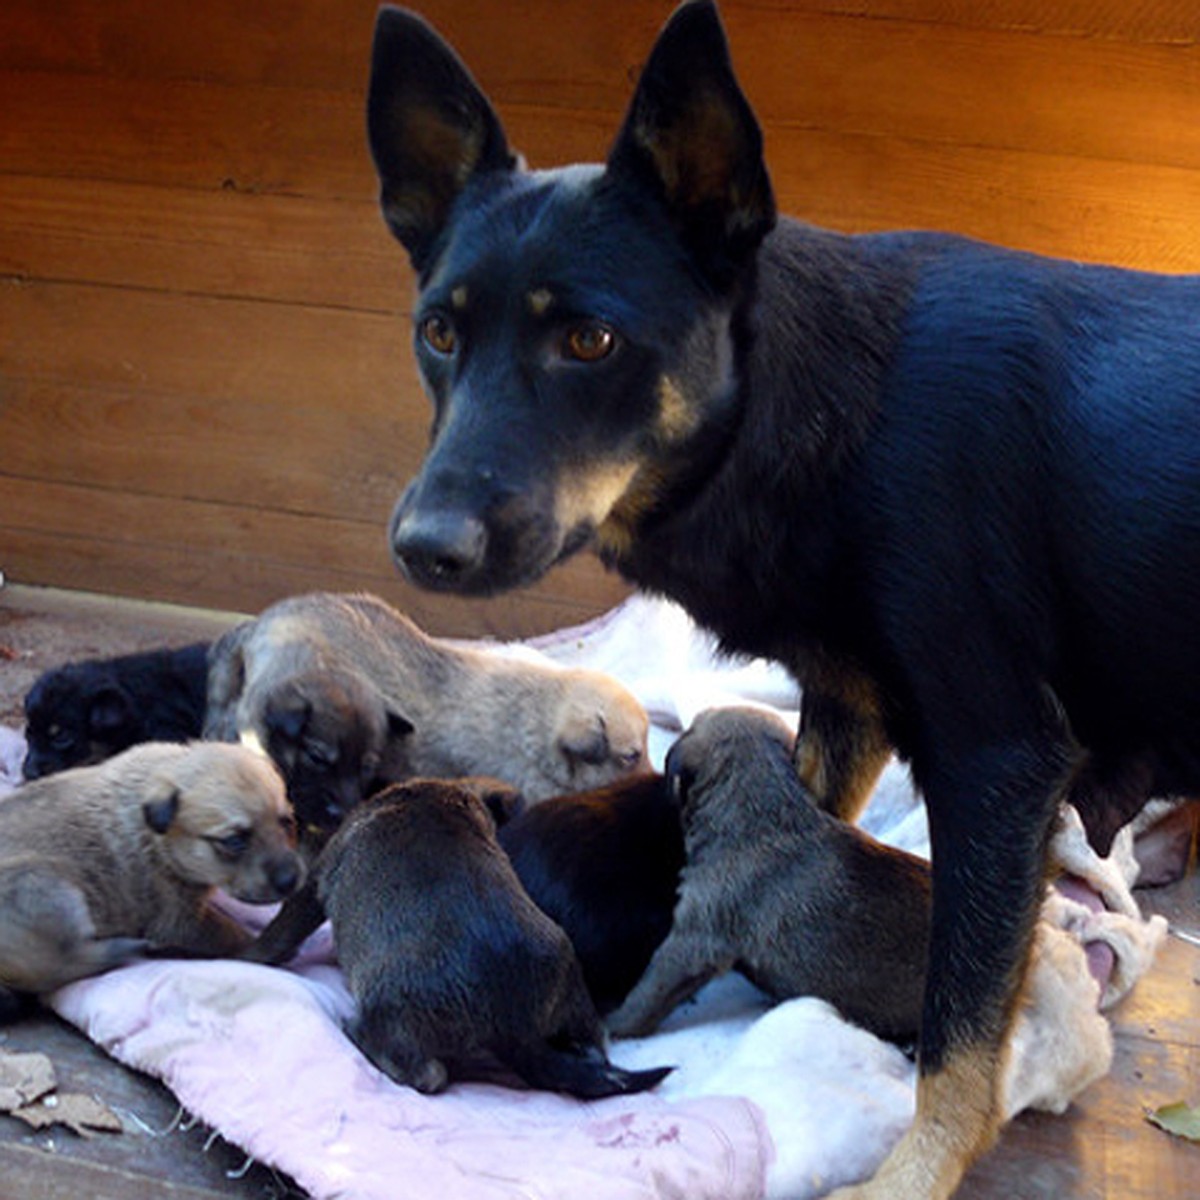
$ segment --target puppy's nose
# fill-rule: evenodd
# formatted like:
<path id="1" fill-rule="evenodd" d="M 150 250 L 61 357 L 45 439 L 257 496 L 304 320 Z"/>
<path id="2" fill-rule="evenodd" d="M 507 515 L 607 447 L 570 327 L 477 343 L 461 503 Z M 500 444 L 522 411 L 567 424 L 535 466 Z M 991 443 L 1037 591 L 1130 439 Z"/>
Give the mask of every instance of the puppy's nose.
<path id="1" fill-rule="evenodd" d="M 268 877 L 271 885 L 278 895 L 283 896 L 289 895 L 296 890 L 300 882 L 301 876 L 301 870 L 298 859 L 292 857 L 278 859 L 272 863 L 268 871 Z"/>
<path id="2" fill-rule="evenodd" d="M 483 562 L 487 546 L 487 533 L 483 522 L 470 514 L 445 510 L 415 510 L 398 513 L 393 529 L 392 544 L 394 557 L 401 569 L 412 582 L 427 588 L 450 588 L 477 569 Z"/>

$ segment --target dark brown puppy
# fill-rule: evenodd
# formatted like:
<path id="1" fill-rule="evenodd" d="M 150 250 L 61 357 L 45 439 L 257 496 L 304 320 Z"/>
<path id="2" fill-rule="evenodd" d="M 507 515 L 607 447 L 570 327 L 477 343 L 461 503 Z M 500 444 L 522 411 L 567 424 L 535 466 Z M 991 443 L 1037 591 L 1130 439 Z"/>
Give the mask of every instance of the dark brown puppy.
<path id="1" fill-rule="evenodd" d="M 671 932 L 657 949 L 644 976 L 609 1021 L 610 1032 L 626 1037 L 650 1034 L 673 1009 L 717 975 L 736 969 L 776 999 L 815 995 L 834 1004 L 848 1019 L 897 1042 L 914 1040 L 920 1024 L 930 919 L 931 886 L 928 865 L 917 857 L 886 846 L 817 808 L 792 767 L 794 735 L 780 718 L 752 708 L 728 708 L 703 712 L 669 752 L 668 773 L 682 804 L 686 860 Z"/>
<path id="2" fill-rule="evenodd" d="M 491 1056 L 531 1086 L 592 1098 L 644 1090 L 661 1081 L 667 1069 L 628 1072 L 607 1062 L 602 1024 L 588 996 L 577 959 L 565 934 L 529 900 L 497 841 L 492 820 L 477 795 L 467 786 L 423 779 L 388 788 L 353 811 L 322 852 L 308 884 L 286 903 L 248 956 L 261 962 L 284 962 L 328 914 L 339 960 L 358 1011 L 347 1032 L 368 1058 L 392 1079 L 430 1094 L 445 1089 L 451 1076 L 465 1077 L 480 1056 Z"/>
<path id="3" fill-rule="evenodd" d="M 108 658 L 77 661 L 46 671 L 36 680 L 24 699 L 27 751 L 22 774 L 30 780 L 65 769 L 99 762 L 133 745 L 149 741 L 186 741 L 200 736 L 205 713 L 208 642 L 198 642 L 175 649 L 156 650 Z"/>
<path id="4" fill-rule="evenodd" d="M 556 798 L 532 806 L 500 829 L 498 836 L 525 888 L 537 905 L 568 934 L 581 964 L 585 981 L 599 1013 L 608 1013 L 620 1003 L 641 976 L 655 950 L 670 930 L 684 858 L 683 836 L 678 806 L 663 775 L 651 775 L 625 780 L 593 791 Z"/>
<path id="5" fill-rule="evenodd" d="M 213 740 L 245 741 L 266 751 L 283 774 L 307 850 L 317 850 L 353 806 L 387 780 L 388 765 L 399 742 L 412 730 L 411 723 L 387 704 L 377 688 L 338 653 L 337 647 L 304 635 L 288 636 L 289 626 L 275 636 L 256 619 L 237 626 L 216 640 L 208 654 L 207 695 L 204 736 Z"/>

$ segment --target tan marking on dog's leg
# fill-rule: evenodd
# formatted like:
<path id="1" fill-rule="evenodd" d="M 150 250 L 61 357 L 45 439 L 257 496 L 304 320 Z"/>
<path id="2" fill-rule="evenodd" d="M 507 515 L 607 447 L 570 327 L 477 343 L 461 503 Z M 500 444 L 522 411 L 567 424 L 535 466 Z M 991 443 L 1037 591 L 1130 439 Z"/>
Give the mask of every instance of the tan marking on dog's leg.
<path id="1" fill-rule="evenodd" d="M 892 752 L 881 723 L 875 715 L 838 702 L 816 702 L 804 722 L 795 748 L 794 761 L 800 779 L 824 809 L 843 820 L 854 821 L 865 806 Z"/>
<path id="2" fill-rule="evenodd" d="M 916 1120 L 869 1182 L 832 1192 L 828 1200 L 944 1200 L 952 1195 L 970 1164 L 993 1145 L 1002 1127 L 999 1091 L 1004 1057 L 988 1047 L 976 1047 L 957 1052 L 941 1071 L 919 1078 Z"/>

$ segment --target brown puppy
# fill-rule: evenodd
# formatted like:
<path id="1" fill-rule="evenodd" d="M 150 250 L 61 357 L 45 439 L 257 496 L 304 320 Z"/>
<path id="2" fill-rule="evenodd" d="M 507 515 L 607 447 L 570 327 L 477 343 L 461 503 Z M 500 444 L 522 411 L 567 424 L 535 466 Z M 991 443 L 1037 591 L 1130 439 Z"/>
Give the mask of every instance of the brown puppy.
<path id="1" fill-rule="evenodd" d="M 394 727 L 388 746 L 387 781 L 409 776 L 454 777 L 486 774 L 513 784 L 530 803 L 569 792 L 587 790 L 645 768 L 648 718 L 636 699 L 617 682 L 599 672 L 538 664 L 428 637 L 409 619 L 372 595 L 315 593 L 282 600 L 216 644 L 210 659 L 209 710 L 205 725 L 217 736 L 232 737 L 250 727 L 262 733 L 264 697 L 303 667 L 308 674 L 334 671 L 359 679 L 375 699 L 374 729 L 389 715 Z"/>
<path id="2" fill-rule="evenodd" d="M 393 1080 L 428 1093 L 442 1091 L 451 1076 L 468 1077 L 481 1056 L 492 1057 L 531 1086 L 592 1098 L 642 1090 L 661 1081 L 666 1069 L 631 1072 L 613 1066 L 605 1057 L 603 1028 L 585 988 L 580 968 L 566 935 L 527 897 L 496 839 L 493 822 L 471 787 L 427 779 L 391 787 L 354 810 L 328 843 L 306 885 L 289 900 L 246 957 L 265 962 L 284 962 L 328 914 L 341 967 L 358 1008 L 348 1033 L 365 1055 Z"/>
<path id="3" fill-rule="evenodd" d="M 252 939 L 240 926 L 205 903 L 217 887 L 248 903 L 273 903 L 293 891 L 303 876 L 296 852 L 294 821 L 279 774 L 265 758 L 243 747 L 201 743 L 181 744 L 148 743 L 129 749 L 99 765 L 73 769 L 25 784 L 0 802 L 0 1009 L 14 1010 L 22 993 L 41 995 L 67 983 L 120 965 L 144 950 L 160 949 L 207 957 L 239 953 Z"/>
<path id="4" fill-rule="evenodd" d="M 246 740 L 263 748 L 282 772 L 306 847 L 318 847 L 352 807 L 375 789 L 392 745 L 412 730 L 408 722 L 389 707 L 368 679 L 338 658 L 335 647 L 287 623 L 248 621 L 225 633 L 210 649 L 204 737 L 227 741 Z"/>
<path id="5" fill-rule="evenodd" d="M 885 846 L 817 808 L 791 766 L 794 735 L 780 718 L 748 707 L 703 712 L 669 752 L 667 771 L 682 801 L 686 862 L 671 932 L 655 953 L 644 976 L 608 1022 L 611 1033 L 637 1037 L 653 1031 L 671 1010 L 716 976 L 736 968 L 776 1000 L 809 994 L 831 1002 L 850 1020 L 897 1042 L 915 1039 L 921 1019 L 931 895 L 929 867 L 919 858 Z"/>

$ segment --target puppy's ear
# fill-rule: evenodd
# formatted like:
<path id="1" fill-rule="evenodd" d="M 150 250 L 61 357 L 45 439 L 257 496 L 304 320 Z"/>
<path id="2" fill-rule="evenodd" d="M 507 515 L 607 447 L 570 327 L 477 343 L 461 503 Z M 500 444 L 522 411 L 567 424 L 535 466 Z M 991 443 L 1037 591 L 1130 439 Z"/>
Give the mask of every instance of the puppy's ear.
<path id="1" fill-rule="evenodd" d="M 603 716 L 598 714 L 583 715 L 571 714 L 559 730 L 558 747 L 573 767 L 578 763 L 601 765 L 607 761 L 611 753 L 611 749 Z"/>
<path id="2" fill-rule="evenodd" d="M 109 684 L 97 689 L 90 698 L 88 710 L 89 732 L 102 737 L 124 729 L 130 724 L 133 713 L 129 698 L 121 687 Z"/>
<path id="3" fill-rule="evenodd" d="M 293 744 L 298 741 L 308 724 L 312 713 L 312 702 L 304 693 L 290 685 L 276 690 L 264 708 L 263 719 L 269 737 L 278 736 Z"/>
<path id="4" fill-rule="evenodd" d="M 390 737 L 405 737 L 413 733 L 415 728 L 412 722 L 402 715 L 389 709 L 386 714 L 388 733 Z"/>
<path id="5" fill-rule="evenodd" d="M 367 108 L 368 141 L 381 184 L 381 204 L 388 227 L 407 250 L 419 275 L 429 267 L 430 253 L 460 192 L 477 173 L 512 169 L 516 165 L 497 114 L 454 51 L 434 30 L 415 14 L 385 6 L 380 11 L 376 21 Z"/>
<path id="6" fill-rule="evenodd" d="M 180 796 L 179 790 L 173 784 L 164 783 L 161 796 L 146 801 L 143 805 L 143 815 L 146 823 L 153 832 L 164 835 L 170 827 L 178 811 Z"/>
<path id="7" fill-rule="evenodd" d="M 684 754 L 681 748 L 682 737 L 669 748 L 664 764 L 664 776 L 666 781 L 668 794 L 672 802 L 682 810 L 687 802 L 688 792 L 695 778 L 695 770 L 684 763 Z"/>
<path id="8" fill-rule="evenodd" d="M 775 222 L 775 202 L 765 164 L 760 127 L 734 75 L 724 31 L 713 0 L 693 0 L 680 6 L 665 26 L 642 73 L 623 126 L 609 155 L 609 176 L 626 179 L 659 198 L 693 256 L 719 279 L 736 270 L 756 248 Z"/>

